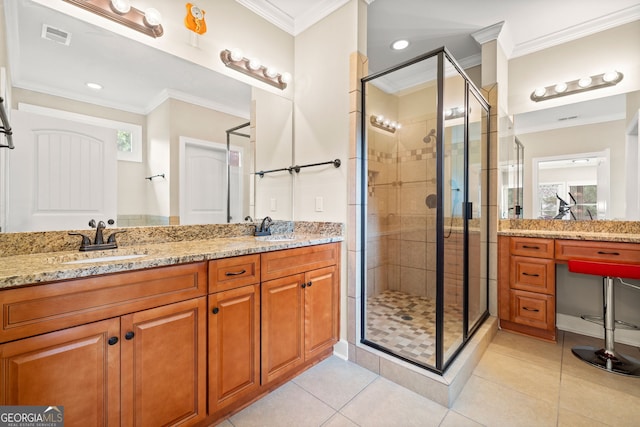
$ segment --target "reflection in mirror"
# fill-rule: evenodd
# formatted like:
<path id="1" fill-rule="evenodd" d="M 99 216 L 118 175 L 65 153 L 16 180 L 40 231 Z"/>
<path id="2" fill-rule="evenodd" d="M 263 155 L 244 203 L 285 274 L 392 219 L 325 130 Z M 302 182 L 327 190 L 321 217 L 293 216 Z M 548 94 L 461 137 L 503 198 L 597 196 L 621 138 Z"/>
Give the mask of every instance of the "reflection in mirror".
<path id="1" fill-rule="evenodd" d="M 630 135 L 630 122 L 638 112 L 628 111 L 627 100 L 639 94 L 634 92 L 537 111 L 514 115 L 515 136 L 524 146 L 523 201 L 523 218 L 533 219 L 546 218 L 571 220 L 636 219 L 638 214 L 635 210 L 629 210 L 629 191 L 637 198 L 638 189 L 633 176 L 638 167 L 637 135 Z M 502 218 L 514 218 L 511 208 L 515 208 L 516 198 L 511 196 L 517 189 L 514 172 L 507 172 L 517 167 L 518 159 L 513 150 L 502 170 L 501 207 Z M 562 168 L 556 168 L 557 163 L 547 163 L 547 161 L 564 161 Z M 585 174 L 589 168 L 592 172 L 588 178 Z M 586 168 L 585 163 L 596 165 Z"/>
<path id="2" fill-rule="evenodd" d="M 30 1 L 5 2 L 8 59 L 12 83 L 8 97 L 13 109 L 21 109 L 28 104 L 68 114 L 63 118 L 77 120 L 79 115 L 95 120 L 91 124 L 106 127 L 117 134 L 127 124 L 139 130 L 139 138 L 132 137 L 132 147 L 140 148 L 140 157 L 124 160 L 118 154 L 116 184 L 113 197 L 117 202 L 109 202 L 109 212 L 103 206 L 81 211 L 76 222 L 68 223 L 51 221 L 46 227 L 6 227 L 6 203 L 0 216 L 2 231 L 15 231 L 86 228 L 89 219 L 104 220 L 116 216 L 118 227 L 127 226 L 180 224 L 181 175 L 184 159 L 180 158 L 180 139 L 185 138 L 213 145 L 218 144 L 226 147 L 226 131 L 252 119 L 251 132 L 255 127 L 255 119 L 259 114 L 251 114 L 252 100 L 250 86 L 211 70 Z M 224 206 L 221 222 L 242 220 L 253 213 L 254 180 L 253 142 L 246 139 L 230 143 L 242 147 L 243 152 L 231 149 L 230 170 L 224 172 L 225 178 L 219 185 L 235 187 L 238 194 L 228 198 L 229 207 Z M 266 100 L 272 95 L 284 106 L 280 109 L 266 109 L 265 123 L 281 123 L 281 133 L 291 135 L 291 101 L 266 92 L 261 97 Z M 71 34 L 69 46 L 41 37 L 43 23 Z M 5 192 L 19 196 L 27 194 L 20 181 L 12 178 L 2 184 Z M 267 145 L 277 140 L 269 137 L 259 139 L 264 152 L 284 152 L 284 146 L 272 151 Z M 101 81 L 103 88 L 99 91 L 87 89 L 83 84 L 90 79 Z M 278 111 L 285 110 L 284 104 L 288 104 L 288 112 L 282 121 L 274 116 Z M 280 203 L 283 220 L 292 216 L 284 211 L 290 203 Z M 288 200 L 292 194 L 285 195 L 289 185 L 277 199 Z M 65 206 L 56 211 L 61 217 L 69 212 Z M 8 170 L 15 160 L 7 154 Z M 213 196 L 204 193 L 203 197 L 213 200 Z M 290 164 L 290 151 L 285 164 Z M 69 192 L 71 200 L 78 197 Z"/>
<path id="3" fill-rule="evenodd" d="M 534 171 L 533 199 L 537 217 L 541 219 L 586 219 L 590 220 L 607 218 L 607 207 L 609 203 L 609 149 L 599 153 L 578 153 L 574 155 L 540 159 L 533 159 Z"/>

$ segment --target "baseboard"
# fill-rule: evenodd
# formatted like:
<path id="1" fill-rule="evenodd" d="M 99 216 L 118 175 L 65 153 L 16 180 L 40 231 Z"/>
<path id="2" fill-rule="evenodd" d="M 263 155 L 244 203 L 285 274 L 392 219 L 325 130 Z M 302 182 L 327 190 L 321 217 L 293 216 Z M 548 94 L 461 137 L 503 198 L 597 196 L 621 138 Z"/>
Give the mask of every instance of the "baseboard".
<path id="1" fill-rule="evenodd" d="M 334 346 L 334 355 L 344 360 L 348 360 L 348 343 L 346 340 L 342 339 L 341 340 L 337 342 Z"/>
<path id="2" fill-rule="evenodd" d="M 558 329 L 579 334 L 604 339 L 604 331 L 602 326 L 595 323 L 584 320 L 579 317 L 557 313 L 556 316 L 556 325 Z M 621 329 L 615 329 L 615 341 L 624 344 L 635 346 L 640 346 L 640 332 L 638 331 Z"/>

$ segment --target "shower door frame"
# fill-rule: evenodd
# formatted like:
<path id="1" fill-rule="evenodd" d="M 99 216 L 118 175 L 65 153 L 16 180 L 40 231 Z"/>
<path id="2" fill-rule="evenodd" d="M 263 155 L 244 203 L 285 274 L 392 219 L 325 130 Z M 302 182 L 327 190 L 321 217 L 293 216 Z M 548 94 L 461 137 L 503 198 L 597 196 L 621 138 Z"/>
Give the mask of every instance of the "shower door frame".
<path id="1" fill-rule="evenodd" d="M 481 201 L 487 208 L 482 210 L 486 218 L 486 239 L 485 246 L 486 259 L 484 283 L 486 299 L 483 312 L 473 326 L 469 329 L 469 218 L 469 113 L 464 114 L 464 184 L 463 233 L 464 238 L 463 255 L 463 307 L 462 342 L 444 361 L 444 216 L 443 212 L 444 176 L 444 111 L 442 107 L 444 103 L 444 64 L 447 59 L 464 80 L 465 85 L 464 104 L 465 112 L 469 111 L 470 93 L 474 94 L 476 99 L 486 111 L 486 158 L 489 163 L 490 105 L 445 47 L 441 47 L 380 72 L 361 78 L 361 139 L 360 150 L 362 180 L 360 192 L 362 199 L 360 214 L 360 236 L 362 249 L 360 263 L 361 275 L 360 292 L 361 302 L 360 343 L 364 344 L 412 364 L 442 375 L 463 349 L 473 335 L 489 316 L 489 224 L 488 205 L 491 193 L 489 172 L 486 176 L 484 185 L 487 190 Z M 368 166 L 367 141 L 366 84 L 370 81 L 433 57 L 437 57 L 437 113 L 436 136 L 436 196 L 437 200 L 436 209 L 436 342 L 435 366 L 424 364 L 402 356 L 366 338 L 366 299 L 367 292 L 366 283 L 367 205 L 366 201 L 368 180 L 367 175 Z"/>

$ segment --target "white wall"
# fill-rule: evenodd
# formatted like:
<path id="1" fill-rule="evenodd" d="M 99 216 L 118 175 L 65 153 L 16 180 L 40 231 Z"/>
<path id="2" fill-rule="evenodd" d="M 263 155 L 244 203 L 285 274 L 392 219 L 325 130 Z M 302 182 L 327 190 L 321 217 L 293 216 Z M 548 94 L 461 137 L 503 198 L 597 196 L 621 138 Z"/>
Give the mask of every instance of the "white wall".
<path id="1" fill-rule="evenodd" d="M 294 127 L 295 139 L 294 156 L 296 164 L 308 164 L 340 159 L 343 163 L 339 169 L 331 165 L 304 169 L 296 176 L 294 188 L 294 219 L 346 222 L 347 212 L 347 161 L 349 153 L 349 76 L 350 54 L 357 51 L 357 0 L 353 0 L 295 38 L 295 77 L 296 81 Z M 316 211 L 316 197 L 322 198 L 323 212 Z"/>

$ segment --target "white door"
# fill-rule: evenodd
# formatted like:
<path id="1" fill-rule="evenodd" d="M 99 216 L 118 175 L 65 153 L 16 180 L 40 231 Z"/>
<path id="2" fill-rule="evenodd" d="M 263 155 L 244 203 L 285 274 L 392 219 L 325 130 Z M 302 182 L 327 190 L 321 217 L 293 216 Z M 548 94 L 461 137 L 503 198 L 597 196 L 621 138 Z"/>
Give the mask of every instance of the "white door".
<path id="1" fill-rule="evenodd" d="M 194 224 L 227 223 L 227 153 L 226 144 L 221 144 L 180 137 L 180 224 Z"/>
<path id="2" fill-rule="evenodd" d="M 7 232 L 76 229 L 87 229 L 90 219 L 101 220 L 116 219 L 117 209 L 117 160 L 116 131 L 110 129 L 13 110 L 11 114 L 15 149 L 8 154 L 8 180 Z"/>

